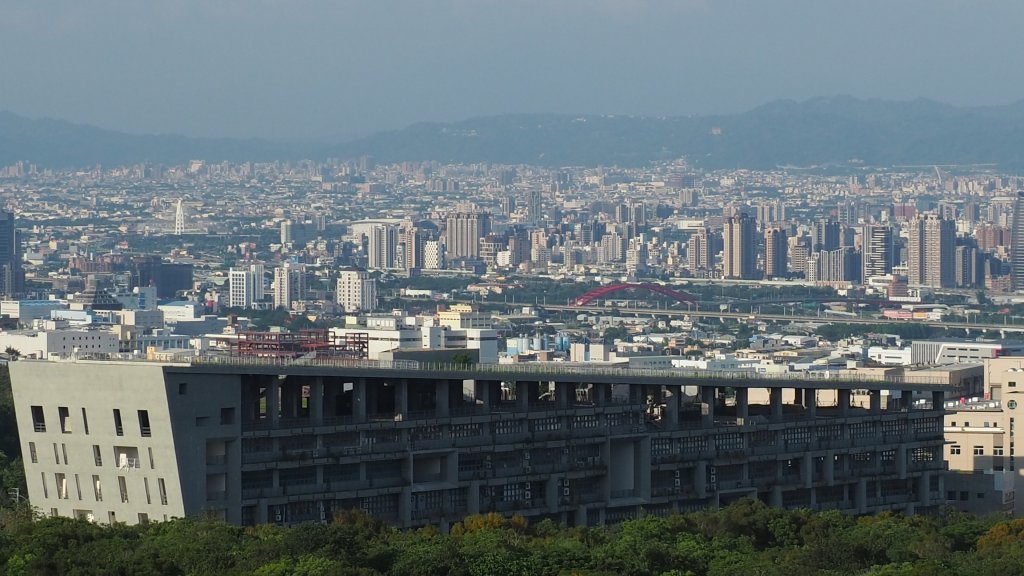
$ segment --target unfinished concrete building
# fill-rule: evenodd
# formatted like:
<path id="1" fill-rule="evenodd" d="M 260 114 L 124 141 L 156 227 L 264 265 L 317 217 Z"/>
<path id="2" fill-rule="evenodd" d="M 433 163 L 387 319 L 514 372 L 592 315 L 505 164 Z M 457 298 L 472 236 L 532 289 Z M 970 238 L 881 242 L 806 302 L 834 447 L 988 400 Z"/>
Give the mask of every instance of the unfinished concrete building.
<path id="1" fill-rule="evenodd" d="M 208 356 L 181 363 L 142 361 L 21 361 L 10 364 L 31 503 L 47 514 L 130 522 L 209 513 L 236 524 L 322 522 L 339 510 L 357 508 L 404 528 L 436 523 L 443 528 L 466 515 L 493 511 L 574 525 L 610 523 L 645 513 L 661 514 L 722 505 L 743 497 L 759 498 L 773 505 L 866 513 L 889 509 L 913 513 L 943 501 L 943 385 L 887 379 L 813 380 L 799 374 L 773 379 L 724 373 L 592 368 L 562 364 L 476 365 Z M 867 394 L 870 403 L 858 407 L 850 401 L 852 391 Z M 749 402 L 757 389 L 766 389 L 764 403 Z M 818 391 L 828 391 L 829 404 L 818 403 Z"/>

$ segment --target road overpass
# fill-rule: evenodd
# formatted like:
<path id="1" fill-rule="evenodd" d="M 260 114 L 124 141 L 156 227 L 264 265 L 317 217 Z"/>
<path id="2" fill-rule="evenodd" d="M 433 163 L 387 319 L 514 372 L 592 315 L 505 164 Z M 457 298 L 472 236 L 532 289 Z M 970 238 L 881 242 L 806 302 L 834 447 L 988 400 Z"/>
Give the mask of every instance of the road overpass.
<path id="1" fill-rule="evenodd" d="M 629 308 L 614 308 L 597 306 L 543 305 L 543 309 L 551 311 L 608 314 L 614 313 L 618 315 L 686 317 L 785 322 L 802 322 L 889 325 L 901 325 L 916 324 L 939 328 L 979 331 L 1014 332 L 1024 332 L 1024 324 L 991 324 L 971 322 L 960 322 L 905 320 L 882 318 L 813 316 L 786 314 L 774 314 L 705 310 L 678 310 L 674 309 L 633 307 Z"/>

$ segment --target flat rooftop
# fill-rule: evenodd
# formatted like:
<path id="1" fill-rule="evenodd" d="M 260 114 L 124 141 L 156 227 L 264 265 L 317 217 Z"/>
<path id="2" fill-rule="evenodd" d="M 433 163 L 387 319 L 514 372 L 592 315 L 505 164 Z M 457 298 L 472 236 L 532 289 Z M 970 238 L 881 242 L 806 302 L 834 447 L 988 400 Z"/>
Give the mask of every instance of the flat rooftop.
<path id="1" fill-rule="evenodd" d="M 929 378 L 916 375 L 906 379 L 901 375 L 835 371 L 828 373 L 789 372 L 785 373 L 755 374 L 748 371 L 628 368 L 559 362 L 504 364 L 454 364 L 408 360 L 378 361 L 323 357 L 298 358 L 252 357 L 208 354 L 195 356 L 177 356 L 170 360 L 151 359 L 116 355 L 101 358 L 89 357 L 72 360 L 24 360 L 28 362 L 72 362 L 113 365 L 146 363 L 163 366 L 166 372 L 175 373 L 300 375 L 337 377 L 398 378 L 417 380 L 488 380 L 618 384 L 712 386 L 723 386 L 743 388 L 764 388 L 902 390 L 923 392 L 949 390 L 947 378 Z"/>

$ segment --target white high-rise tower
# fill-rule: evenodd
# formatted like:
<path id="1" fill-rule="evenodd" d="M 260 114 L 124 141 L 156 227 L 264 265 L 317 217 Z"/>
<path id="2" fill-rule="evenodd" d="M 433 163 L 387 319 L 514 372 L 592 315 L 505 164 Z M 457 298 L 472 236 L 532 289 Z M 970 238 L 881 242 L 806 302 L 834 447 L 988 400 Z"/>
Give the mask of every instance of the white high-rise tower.
<path id="1" fill-rule="evenodd" d="M 184 233 L 185 225 L 184 209 L 182 199 L 177 200 L 174 229 L 174 234 L 179 236 Z"/>

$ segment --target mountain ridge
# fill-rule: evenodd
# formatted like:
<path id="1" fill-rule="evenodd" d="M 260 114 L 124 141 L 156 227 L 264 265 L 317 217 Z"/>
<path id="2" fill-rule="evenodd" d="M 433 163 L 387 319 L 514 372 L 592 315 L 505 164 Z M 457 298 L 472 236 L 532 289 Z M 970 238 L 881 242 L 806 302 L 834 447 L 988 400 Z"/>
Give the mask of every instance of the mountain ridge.
<path id="1" fill-rule="evenodd" d="M 402 129 L 381 132 L 341 144 L 289 143 L 263 139 L 199 138 L 168 134 L 135 135 L 62 120 L 28 118 L 0 110 L 0 166 L 22 160 L 57 168 L 144 163 L 180 164 L 192 159 L 243 161 L 348 158 L 370 155 L 379 161 L 433 161 L 460 163 L 536 164 L 549 166 L 592 165 L 641 166 L 655 160 L 669 160 L 684 156 L 703 168 L 771 168 L 782 165 L 821 166 L 928 164 L 994 164 L 1008 170 L 1024 169 L 1024 100 L 997 106 L 959 107 L 923 98 L 903 102 L 832 95 L 800 101 L 779 99 L 738 114 L 664 117 L 629 115 L 517 114 L 482 116 L 454 122 L 419 122 Z"/>

